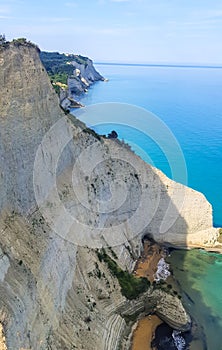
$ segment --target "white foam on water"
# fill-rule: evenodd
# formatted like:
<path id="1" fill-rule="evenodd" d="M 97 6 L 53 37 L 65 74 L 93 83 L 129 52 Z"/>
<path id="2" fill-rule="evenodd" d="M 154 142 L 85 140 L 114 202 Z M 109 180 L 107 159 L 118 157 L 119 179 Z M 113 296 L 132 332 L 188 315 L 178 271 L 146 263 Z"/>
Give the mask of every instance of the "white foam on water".
<path id="1" fill-rule="evenodd" d="M 172 337 L 174 341 L 174 343 L 178 350 L 184 350 L 186 347 L 186 343 L 184 339 L 181 335 L 181 332 L 174 330 L 172 334 Z"/>
<path id="2" fill-rule="evenodd" d="M 154 276 L 154 280 L 158 282 L 158 281 L 162 280 L 166 280 L 168 276 L 170 276 L 169 266 L 170 265 L 165 262 L 164 258 L 161 258 L 158 263 L 157 266 L 157 270 Z"/>

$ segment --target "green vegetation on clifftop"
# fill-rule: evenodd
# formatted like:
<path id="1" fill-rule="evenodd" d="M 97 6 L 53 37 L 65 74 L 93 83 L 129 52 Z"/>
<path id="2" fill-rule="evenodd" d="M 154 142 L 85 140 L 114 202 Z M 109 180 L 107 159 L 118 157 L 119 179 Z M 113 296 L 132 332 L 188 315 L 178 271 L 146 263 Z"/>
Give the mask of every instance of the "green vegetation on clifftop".
<path id="1" fill-rule="evenodd" d="M 73 75 L 74 67 L 73 62 L 79 64 L 84 64 L 86 67 L 88 60 L 88 58 L 80 55 L 66 54 L 57 52 L 46 52 L 42 51 L 44 52 L 40 52 L 40 58 L 49 76 L 54 88 L 58 94 L 60 90 L 59 84 L 56 83 L 68 84 L 67 83 L 67 81 L 68 77 L 72 77 Z"/>
<path id="2" fill-rule="evenodd" d="M 40 50 L 38 46 L 30 41 L 26 41 L 28 40 L 25 38 L 21 38 L 13 39 L 11 42 L 6 40 L 5 36 L 4 34 L 0 34 L 0 49 L 6 49 L 10 47 L 10 45 L 12 45 L 16 47 L 20 47 L 22 46 L 35 48 L 39 53 L 40 51 Z"/>
<path id="3" fill-rule="evenodd" d="M 70 62 L 75 62 L 78 64 L 82 64 L 87 65 L 88 58 L 79 55 L 67 54 L 56 52 L 46 52 L 42 51 L 40 54 L 40 58 L 48 73 L 52 75 L 55 74 L 65 73 L 69 75 L 70 77 L 73 73 L 74 67 L 72 63 Z"/>

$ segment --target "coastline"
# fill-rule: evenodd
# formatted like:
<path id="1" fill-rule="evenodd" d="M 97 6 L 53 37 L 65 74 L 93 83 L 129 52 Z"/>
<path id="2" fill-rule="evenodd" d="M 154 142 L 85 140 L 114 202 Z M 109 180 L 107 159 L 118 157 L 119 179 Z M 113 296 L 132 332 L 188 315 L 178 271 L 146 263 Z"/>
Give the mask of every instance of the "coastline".
<path id="1" fill-rule="evenodd" d="M 149 323 L 147 320 L 150 316 L 145 317 L 140 320 L 133 326 L 131 335 L 132 333 L 131 341 L 132 345 L 131 350 L 140 350 L 153 349 L 151 346 L 151 342 L 155 333 L 156 329 L 158 325 L 156 327 L 152 323 L 152 315 Z M 159 256 L 154 250 L 153 257 L 146 259 L 144 252 L 146 251 L 144 247 L 144 251 L 141 257 L 136 264 L 136 268 L 134 274 L 139 277 L 144 277 L 148 278 L 152 283 L 154 279 L 153 276 L 156 271 L 156 264 L 157 266 Z M 215 247 L 209 247 L 197 245 L 189 245 L 179 246 L 167 245 L 167 243 L 163 243 L 163 247 L 167 247 L 180 250 L 188 250 L 197 249 L 204 250 L 208 252 L 212 252 L 222 254 L 222 245 Z M 169 283 L 173 284 L 172 279 L 173 281 L 173 275 Z M 178 284 L 175 281 L 174 284 Z M 148 334 L 144 334 L 145 331 Z"/>
<path id="2" fill-rule="evenodd" d="M 164 322 L 157 316 L 155 315 L 150 315 L 138 321 L 136 328 L 133 333 L 133 337 L 131 350 L 142 350 L 140 349 L 147 350 L 153 350 L 156 348 L 153 348 L 151 344 L 153 339 L 154 339 L 155 335 L 156 328 L 161 324 Z"/>
<path id="3" fill-rule="evenodd" d="M 143 332 L 145 329 L 144 323 L 145 325 L 145 318 L 137 321 L 133 326 L 131 330 L 131 344 L 134 344 L 130 348 L 131 350 L 142 349 L 151 349 L 151 346 L 147 347 L 147 344 L 150 344 L 150 336 L 152 327 L 151 323 L 147 324 L 146 329 L 149 337 L 144 339 L 143 344 L 137 342 L 137 337 L 144 337 Z M 145 277 L 149 279 L 153 280 L 153 275 L 155 272 L 156 263 L 155 260 L 157 258 L 157 254 L 155 252 L 153 253 L 154 257 L 149 260 L 149 263 L 146 259 L 143 251 L 142 255 L 136 263 L 136 268 L 134 274 L 139 277 Z M 167 247 L 178 250 L 204 250 L 207 252 L 214 252 L 222 255 L 222 245 L 219 245 L 219 241 L 217 247 L 208 245 L 208 247 L 204 246 L 200 246 L 199 244 L 193 244 L 186 245 L 186 242 L 180 246 L 175 246 L 171 244 L 168 245 L 167 242 L 163 242 L 163 247 Z M 182 294 L 179 283 L 176 281 L 174 281 L 174 276 L 171 276 L 167 283 L 173 286 L 173 289 L 177 290 L 179 294 Z M 199 350 L 203 350 L 200 343 L 197 346 L 198 339 L 193 339 L 191 345 L 192 349 Z M 187 310 L 187 304 L 190 300 L 185 300 L 185 307 Z"/>
<path id="4" fill-rule="evenodd" d="M 158 342 L 161 338 L 162 331 L 159 330 L 159 326 L 163 327 L 163 329 L 169 326 L 155 314 L 151 314 L 140 319 L 136 322 L 132 328 L 130 345 L 130 350 L 157 350 L 157 346 Z M 143 241 L 144 248 L 141 256 L 136 263 L 135 267 L 134 274 L 139 277 L 145 277 L 152 283 L 155 281 L 155 277 L 160 259 L 167 258 L 166 249 L 175 248 L 171 246 L 163 245 L 159 244 L 154 241 L 148 239 Z M 169 285 L 179 294 L 181 293 L 181 289 L 179 284 L 174 275 L 170 275 L 167 280 Z M 193 343 L 192 339 L 195 331 L 192 327 L 191 333 L 186 335 L 186 341 L 193 347 L 194 343 L 199 341 L 197 338 Z M 176 246 L 175 249 L 182 250 L 182 248 Z M 202 349 L 198 343 L 198 349 L 204 350 Z M 191 247 L 187 247 L 187 249 L 193 249 Z M 200 247 L 195 247 L 196 248 L 203 249 Z M 162 335 L 164 337 L 164 330 Z"/>
<path id="5" fill-rule="evenodd" d="M 131 344 L 131 350 L 152 350 L 156 349 L 151 345 L 155 337 L 155 333 L 158 326 L 164 323 L 157 315 L 153 314 L 145 317 L 137 321 L 133 328 Z M 144 277 L 148 279 L 153 284 L 155 274 L 157 270 L 157 265 L 160 259 L 164 257 L 163 248 L 158 244 L 149 240 L 144 240 L 144 248 L 141 256 L 136 263 L 134 271 L 134 274 L 139 277 Z"/>
<path id="6" fill-rule="evenodd" d="M 182 292 L 182 296 L 185 309 L 188 311 L 192 319 L 192 339 L 189 345 L 192 350 L 220 349 L 220 342 L 217 336 L 218 332 L 221 328 L 220 313 L 221 308 L 220 289 L 220 282 L 221 274 L 220 270 L 222 259 L 221 254 L 215 249 L 204 249 L 200 248 L 185 251 L 174 249 L 170 254 L 168 262 L 170 263 L 172 275 L 177 282 Z M 210 288 L 215 285 L 215 289 Z M 217 280 L 218 284 L 214 282 Z"/>
<path id="7" fill-rule="evenodd" d="M 144 277 L 148 279 L 152 284 L 154 280 L 154 276 L 157 270 L 157 265 L 160 259 L 164 257 L 164 255 L 163 248 L 157 243 L 153 241 L 153 242 L 149 240 L 145 240 L 144 243 L 144 248 L 141 256 L 137 261 L 135 266 L 134 273 L 137 277 Z"/>
<path id="8" fill-rule="evenodd" d="M 205 252 L 210 252 L 215 253 L 222 254 L 222 243 L 221 245 L 218 241 L 218 244 L 214 246 L 208 246 L 195 244 L 183 245 L 178 245 L 170 244 L 166 242 L 167 243 L 163 243 L 163 246 L 168 249 L 182 250 L 186 250 L 199 249 L 207 251 Z"/>

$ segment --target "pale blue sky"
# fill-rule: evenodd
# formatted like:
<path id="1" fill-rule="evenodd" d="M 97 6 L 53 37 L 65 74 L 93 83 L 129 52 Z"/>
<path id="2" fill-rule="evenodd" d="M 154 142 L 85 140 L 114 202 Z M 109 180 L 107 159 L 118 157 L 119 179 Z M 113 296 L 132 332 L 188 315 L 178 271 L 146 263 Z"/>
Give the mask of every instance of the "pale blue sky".
<path id="1" fill-rule="evenodd" d="M 0 0 L 0 33 L 5 33 L 7 40 L 16 37 L 25 37 L 38 44 L 42 50 L 77 53 L 91 57 L 95 61 L 131 62 L 138 63 L 144 62 L 161 63 L 202 63 L 206 64 L 217 63 L 222 64 L 222 0 L 80 0 L 41 0 L 37 1 L 27 0 Z"/>

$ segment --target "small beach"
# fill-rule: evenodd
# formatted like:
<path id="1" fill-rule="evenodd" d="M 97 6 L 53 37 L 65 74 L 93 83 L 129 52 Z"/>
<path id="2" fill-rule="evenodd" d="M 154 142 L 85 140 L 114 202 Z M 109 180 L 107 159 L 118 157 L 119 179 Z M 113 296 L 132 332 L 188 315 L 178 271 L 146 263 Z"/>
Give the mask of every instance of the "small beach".
<path id="1" fill-rule="evenodd" d="M 133 337 L 133 341 L 132 350 L 153 350 L 156 348 L 151 347 L 151 343 L 155 336 L 155 331 L 158 326 L 163 323 L 160 318 L 155 315 L 151 315 L 144 318 L 139 321 L 137 327 L 134 332 Z"/>
<path id="2" fill-rule="evenodd" d="M 164 253 L 161 247 L 157 244 L 149 241 L 150 240 L 145 240 L 144 243 L 144 249 L 141 258 L 137 261 L 134 273 L 135 273 L 136 276 L 141 277 L 145 277 L 152 283 L 154 280 L 154 276 L 157 270 L 157 265 L 159 261 L 164 255 Z"/>
<path id="3" fill-rule="evenodd" d="M 145 277 L 152 283 L 154 280 L 154 276 L 157 270 L 157 265 L 159 261 L 164 255 L 162 248 L 157 244 L 148 240 L 144 240 L 144 249 L 141 258 L 137 262 L 134 272 L 136 276 L 141 277 Z M 157 327 L 164 322 L 160 318 L 155 315 L 150 315 L 140 320 L 139 320 L 136 328 L 133 334 L 132 346 L 132 350 L 153 350 L 156 349 L 150 345 L 155 336 L 155 332 Z"/>

